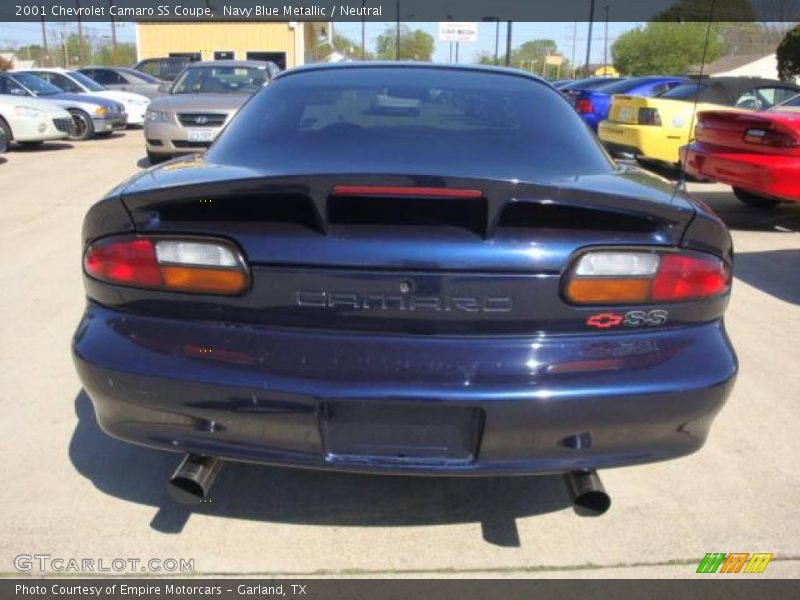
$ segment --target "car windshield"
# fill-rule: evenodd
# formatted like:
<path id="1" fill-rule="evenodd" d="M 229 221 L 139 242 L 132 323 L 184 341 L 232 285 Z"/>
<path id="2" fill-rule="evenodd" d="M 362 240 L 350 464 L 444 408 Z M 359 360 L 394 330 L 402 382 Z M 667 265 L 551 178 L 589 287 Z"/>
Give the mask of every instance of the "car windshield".
<path id="1" fill-rule="evenodd" d="M 682 100 L 693 100 L 696 96 L 701 94 L 705 90 L 707 86 L 705 85 L 694 83 L 680 85 L 666 92 L 659 97 Z"/>
<path id="2" fill-rule="evenodd" d="M 28 73 L 14 73 L 13 79 L 38 96 L 47 96 L 51 95 L 62 94 L 63 90 L 41 78 L 35 75 Z"/>
<path id="3" fill-rule="evenodd" d="M 188 68 L 177 81 L 172 91 L 173 94 L 222 93 L 252 94 L 260 90 L 268 82 L 268 73 L 266 67 L 223 66 L 203 66 Z"/>
<path id="4" fill-rule="evenodd" d="M 448 173 L 470 177 L 541 180 L 611 171 L 611 164 L 576 112 L 550 86 L 518 75 L 412 67 L 394 68 L 371 67 L 326 69 L 279 78 L 246 104 L 207 155 L 211 161 L 271 169 L 289 173 L 344 173 L 356 171 L 382 173 L 409 172 L 421 175 Z"/>
<path id="5" fill-rule="evenodd" d="M 118 70 L 123 73 L 128 77 L 135 80 L 140 83 L 160 84 L 162 81 L 146 73 L 141 72 L 134 69 L 122 68 Z"/>
<path id="6" fill-rule="evenodd" d="M 615 78 L 593 78 L 591 79 L 578 80 L 560 87 L 559 89 L 563 91 L 576 90 L 584 90 L 595 89 L 619 80 Z"/>
<path id="7" fill-rule="evenodd" d="M 769 109 L 770 110 L 778 111 L 785 108 L 790 109 L 800 108 L 800 93 L 786 101 Z"/>
<path id="8" fill-rule="evenodd" d="M 83 74 L 77 71 L 68 71 L 69 78 L 70 77 L 88 90 L 92 92 L 104 91 L 106 88 L 96 82 Z"/>
<path id="9" fill-rule="evenodd" d="M 596 88 L 596 91 L 609 94 L 624 94 L 640 86 L 650 83 L 655 80 L 649 78 L 634 78 L 618 80 L 613 82 Z"/>

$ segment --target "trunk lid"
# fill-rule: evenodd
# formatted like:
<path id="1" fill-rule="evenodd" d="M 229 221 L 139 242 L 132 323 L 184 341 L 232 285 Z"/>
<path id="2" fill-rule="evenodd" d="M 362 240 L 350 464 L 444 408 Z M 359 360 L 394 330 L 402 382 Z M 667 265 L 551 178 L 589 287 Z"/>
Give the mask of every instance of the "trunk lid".
<path id="1" fill-rule="evenodd" d="M 239 298 L 181 297 L 179 303 L 144 293 L 132 303 L 151 312 L 279 326 L 424 334 L 519 334 L 545 331 L 566 332 L 578 329 L 592 309 L 577 309 L 560 300 L 560 278 L 576 250 L 589 245 L 677 246 L 695 211 L 691 201 L 674 193 L 671 185 L 634 168 L 540 184 L 491 180 L 387 174 L 274 177 L 237 167 L 207 164 L 195 166 L 190 184 L 183 177 L 180 161 L 153 171 L 127 186 L 122 197 L 139 233 L 220 236 L 237 241 L 252 269 L 252 289 Z M 376 194 L 356 195 L 332 193 L 341 185 L 480 190 L 480 197 L 444 198 L 423 194 L 418 197 Z M 231 175 L 239 176 L 232 187 Z"/>

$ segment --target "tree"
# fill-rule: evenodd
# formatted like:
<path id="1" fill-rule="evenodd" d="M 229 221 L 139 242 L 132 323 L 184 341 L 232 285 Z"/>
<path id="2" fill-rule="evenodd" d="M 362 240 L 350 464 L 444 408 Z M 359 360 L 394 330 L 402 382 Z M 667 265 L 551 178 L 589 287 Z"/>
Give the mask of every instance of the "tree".
<path id="1" fill-rule="evenodd" d="M 13 69 L 13 64 L 10 60 L 3 58 L 5 57 L 0 56 L 0 71 L 5 71 Z"/>
<path id="2" fill-rule="evenodd" d="M 683 23 L 651 22 L 646 25 L 624 33 L 617 38 L 611 49 L 615 68 L 623 74 L 632 75 L 676 75 L 685 74 L 690 66 L 702 61 L 706 35 L 706 23 Z M 705 58 L 706 63 L 714 61 L 724 53 L 724 47 L 717 26 L 712 24 L 709 34 L 708 47 Z"/>
<path id="3" fill-rule="evenodd" d="M 554 65 L 545 65 L 546 56 L 559 54 L 557 43 L 553 40 L 547 39 L 534 39 L 512 49 L 510 66 L 530 71 L 540 75 L 555 76 L 557 69 Z M 493 52 L 480 52 L 475 57 L 476 63 L 490 65 L 497 64 L 502 65 L 506 64 L 505 54 L 500 55 L 496 64 Z M 561 64 L 560 72 L 564 73 L 572 70 L 568 63 L 565 59 Z"/>
<path id="4" fill-rule="evenodd" d="M 421 30 L 412 30 L 404 23 L 400 28 L 400 47 L 399 58 L 397 54 L 397 30 L 395 25 L 388 26 L 382 34 L 378 36 L 376 43 L 376 52 L 378 60 L 394 60 L 397 56 L 400 60 L 431 61 L 435 46 L 433 36 Z"/>
<path id="5" fill-rule="evenodd" d="M 362 55 L 360 42 L 354 40 L 337 32 L 334 32 L 333 39 L 333 45 L 336 50 L 349 58 L 360 60 L 374 60 L 374 55 L 365 48 L 364 54 Z"/>
<path id="6" fill-rule="evenodd" d="M 800 75 L 800 24 L 788 32 L 777 48 L 778 74 L 780 79 L 789 82 Z"/>

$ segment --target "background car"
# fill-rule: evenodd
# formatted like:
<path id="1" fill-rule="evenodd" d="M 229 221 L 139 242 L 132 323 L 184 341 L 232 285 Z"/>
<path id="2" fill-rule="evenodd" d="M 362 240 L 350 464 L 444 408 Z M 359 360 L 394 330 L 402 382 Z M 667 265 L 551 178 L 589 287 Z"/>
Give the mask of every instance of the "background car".
<path id="1" fill-rule="evenodd" d="M 174 81 L 187 65 L 194 61 L 185 57 L 162 57 L 160 58 L 150 58 L 139 61 L 132 68 L 163 81 Z"/>
<path id="2" fill-rule="evenodd" d="M 615 94 L 625 94 L 648 97 L 660 95 L 677 86 L 688 81 L 685 77 L 646 76 L 623 79 L 609 83 L 593 89 L 579 91 L 575 99 L 575 109 L 591 127 L 595 131 L 597 131 L 599 123 L 608 117 L 611 101 L 611 97 Z"/>
<path id="3" fill-rule="evenodd" d="M 617 81 L 620 78 L 604 77 L 592 77 L 572 81 L 562 84 L 558 88 L 574 106 L 578 96 L 582 91 L 596 89 Z"/>
<path id="4" fill-rule="evenodd" d="M 150 101 L 148 97 L 137 93 L 114 90 L 109 90 L 78 71 L 59 68 L 38 68 L 16 71 L 30 73 L 44 79 L 67 93 L 85 94 L 90 97 L 106 98 L 122 104 L 128 117 L 128 125 L 143 125 L 146 109 Z"/>
<path id="5" fill-rule="evenodd" d="M 35 97 L 51 101 L 63 107 L 71 114 L 75 127 L 70 130 L 70 139 L 85 140 L 95 136 L 106 136 L 117 130 L 124 129 L 127 123 L 127 116 L 121 103 L 102 98 L 91 98 L 81 94 L 67 94 L 57 87 L 34 75 L 26 73 L 6 73 L 0 73 L 0 93 L 17 97 Z"/>
<path id="6" fill-rule="evenodd" d="M 138 93 L 152 99 L 163 94 L 168 83 L 145 73 L 130 68 L 118 67 L 86 67 L 78 70 L 83 74 L 108 89 Z"/>
<path id="7" fill-rule="evenodd" d="M 74 126 L 72 115 L 56 103 L 29 97 L 21 97 L 1 94 L 2 87 L 4 82 L 0 77 L 0 126 L 7 144 L 14 142 L 23 145 L 38 145 L 45 141 L 60 140 L 68 138 Z"/>
<path id="8" fill-rule="evenodd" d="M 167 95 L 154 99 L 148 108 L 145 125 L 146 148 L 148 157 L 153 163 L 178 154 L 197 152 L 209 147 L 219 132 L 247 99 L 268 83 L 277 68 L 274 64 L 258 61 L 212 61 L 191 63 L 174 83 Z"/>
<path id="9" fill-rule="evenodd" d="M 743 111 L 703 111 L 698 114 L 694 142 L 681 149 L 686 171 L 695 176 L 731 185 L 737 198 L 747 205 L 759 208 L 770 208 L 782 201 L 800 202 L 800 95 L 790 100 L 763 112 Z"/>
<path id="10" fill-rule="evenodd" d="M 695 111 L 710 110 L 726 107 L 764 110 L 784 101 L 800 92 L 800 86 L 787 82 L 769 79 L 742 77 L 721 77 L 705 79 L 680 85 L 658 97 L 650 98 L 627 95 L 617 95 L 613 97 L 608 119 L 600 123 L 598 130 L 599 138 L 614 155 L 653 161 L 679 167 L 679 148 L 689 142 Z"/>

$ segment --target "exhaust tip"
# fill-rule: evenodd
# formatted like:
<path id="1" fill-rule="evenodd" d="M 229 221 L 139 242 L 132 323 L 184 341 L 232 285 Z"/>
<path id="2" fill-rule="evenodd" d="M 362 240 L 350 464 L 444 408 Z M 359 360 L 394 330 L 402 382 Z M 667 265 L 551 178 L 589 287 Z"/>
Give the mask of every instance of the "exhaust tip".
<path id="1" fill-rule="evenodd" d="M 582 494 L 573 500 L 573 505 L 575 512 L 582 516 L 599 516 L 607 512 L 611 505 L 611 500 L 609 495 L 603 491 L 592 491 Z"/>
<path id="2" fill-rule="evenodd" d="M 604 488 L 597 473 L 593 471 L 576 471 L 565 474 L 568 489 L 572 498 L 574 511 L 581 516 L 599 516 L 607 512 L 611 505 L 611 498 Z"/>
<path id="3" fill-rule="evenodd" d="M 176 476 L 170 479 L 168 485 L 168 490 L 171 497 L 174 501 L 184 504 L 197 504 L 201 502 L 205 499 L 205 492 L 200 484 L 186 477 Z"/>
<path id="4" fill-rule="evenodd" d="M 221 461 L 213 457 L 187 454 L 171 477 L 168 483 L 168 492 L 174 501 L 184 504 L 197 504 L 206 500 L 221 465 Z"/>

